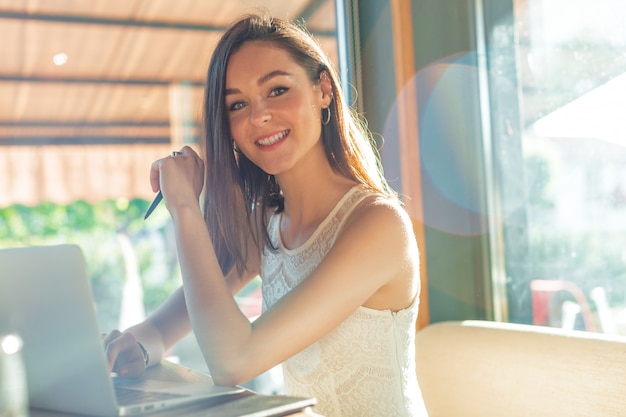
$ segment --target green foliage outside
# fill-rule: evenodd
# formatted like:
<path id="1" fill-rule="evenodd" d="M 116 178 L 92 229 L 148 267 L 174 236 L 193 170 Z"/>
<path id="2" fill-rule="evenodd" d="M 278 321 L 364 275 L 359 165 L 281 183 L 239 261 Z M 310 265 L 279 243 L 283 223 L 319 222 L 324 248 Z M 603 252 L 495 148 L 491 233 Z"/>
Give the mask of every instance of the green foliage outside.
<path id="1" fill-rule="evenodd" d="M 158 208 L 148 220 L 142 220 L 150 202 L 140 199 L 128 200 L 121 199 L 98 202 L 94 204 L 78 201 L 65 205 L 46 202 L 34 207 L 15 205 L 0 209 L 0 248 L 40 245 L 75 244 L 81 247 L 86 258 L 102 332 L 118 327 L 123 285 L 126 277 L 123 254 L 118 235 L 124 235 L 130 240 L 136 256 L 143 289 L 144 306 L 147 313 L 153 310 L 180 284 L 180 277 L 169 215 L 163 207 Z"/>
<path id="2" fill-rule="evenodd" d="M 525 266 L 529 279 L 543 279 L 571 281 L 580 287 L 586 295 L 598 286 L 605 290 L 609 305 L 613 307 L 626 307 L 626 251 L 626 237 L 620 223 L 612 227 L 597 227 L 596 219 L 590 216 L 587 220 L 589 224 L 565 228 L 556 227 L 558 213 L 555 208 L 556 197 L 554 193 L 555 172 L 561 163 L 557 158 L 539 154 L 530 154 L 525 160 L 527 214 L 530 219 L 528 227 L 528 262 Z M 590 187 L 588 202 L 599 200 L 602 204 L 598 218 L 611 216 L 611 211 L 619 211 L 606 195 L 603 199 L 593 195 L 594 188 Z M 595 168 L 592 163 L 587 171 L 591 176 Z M 597 307 L 591 303 L 592 311 Z"/>
<path id="3" fill-rule="evenodd" d="M 586 232 L 573 232 L 556 234 L 549 231 L 541 231 L 537 230 L 530 234 L 530 252 L 529 273 L 532 278 L 549 279 L 560 279 L 574 282 L 588 295 L 595 286 L 605 288 L 610 306 L 626 306 L 626 264 L 622 248 L 626 243 L 626 239 L 618 234 Z"/>
<path id="4" fill-rule="evenodd" d="M 45 202 L 33 207 L 14 205 L 0 209 L 0 248 L 40 245 L 75 244 L 81 247 L 86 259 L 102 332 L 107 332 L 118 327 L 123 288 L 126 275 L 120 235 L 129 239 L 137 259 L 143 292 L 144 307 L 147 315 L 161 304 L 181 283 L 180 273 L 171 221 L 167 210 L 162 206 L 157 208 L 148 219 L 143 219 L 150 202 L 140 199 L 129 200 L 120 199 L 102 201 L 94 204 L 78 201 L 65 205 Z M 257 278 L 240 292 L 238 300 L 242 300 L 259 288 L 261 280 Z"/>

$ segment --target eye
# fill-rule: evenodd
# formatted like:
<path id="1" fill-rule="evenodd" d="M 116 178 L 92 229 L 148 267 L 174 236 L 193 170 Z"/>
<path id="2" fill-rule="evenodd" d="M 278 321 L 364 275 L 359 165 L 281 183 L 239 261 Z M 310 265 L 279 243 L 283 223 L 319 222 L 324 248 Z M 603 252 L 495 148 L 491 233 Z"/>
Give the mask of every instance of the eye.
<path id="1" fill-rule="evenodd" d="M 245 107 L 246 105 L 246 103 L 242 101 L 237 101 L 233 103 L 228 107 L 229 112 L 230 111 L 236 111 L 241 109 Z"/>
<path id="2" fill-rule="evenodd" d="M 273 88 L 270 92 L 270 97 L 275 97 L 279 96 L 283 94 L 289 90 L 289 88 L 285 87 L 275 87 L 277 88 Z"/>

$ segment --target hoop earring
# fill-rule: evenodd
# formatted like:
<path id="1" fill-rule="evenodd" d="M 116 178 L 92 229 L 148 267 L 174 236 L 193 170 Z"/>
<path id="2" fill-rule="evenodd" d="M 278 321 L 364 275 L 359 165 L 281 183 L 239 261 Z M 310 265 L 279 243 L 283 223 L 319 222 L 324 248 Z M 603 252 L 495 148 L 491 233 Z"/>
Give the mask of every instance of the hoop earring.
<path id="1" fill-rule="evenodd" d="M 331 112 L 329 107 L 322 109 L 322 124 L 324 125 L 328 125 L 331 119 Z M 326 116 L 324 116 L 324 110 L 326 110 Z"/>

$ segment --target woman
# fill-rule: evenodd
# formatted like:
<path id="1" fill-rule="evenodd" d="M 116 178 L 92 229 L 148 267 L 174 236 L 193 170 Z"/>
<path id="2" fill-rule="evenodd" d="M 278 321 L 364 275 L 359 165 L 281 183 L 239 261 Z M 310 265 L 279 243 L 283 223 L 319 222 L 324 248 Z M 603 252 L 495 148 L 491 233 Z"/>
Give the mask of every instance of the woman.
<path id="1" fill-rule="evenodd" d="M 193 329 L 215 384 L 238 385 L 282 363 L 287 394 L 317 397 L 316 411 L 326 416 L 405 416 L 426 415 L 415 375 L 414 360 L 414 337 L 419 291 L 418 251 L 408 216 L 383 177 L 368 131 L 343 100 L 335 72 L 316 42 L 296 24 L 267 16 L 249 15 L 233 24 L 219 42 L 209 64 L 205 102 L 205 167 L 202 159 L 188 146 L 154 163 L 150 172 L 153 191 L 161 191 L 174 223 L 183 284 L 149 319 L 121 333 L 115 330 L 105 340 L 112 370 L 123 376 L 135 375 L 162 358 L 164 351 Z M 238 307 L 232 296 L 257 275 L 262 277 L 264 313 L 251 324 Z M 203 211 L 198 203 L 202 188 L 205 192 Z"/>

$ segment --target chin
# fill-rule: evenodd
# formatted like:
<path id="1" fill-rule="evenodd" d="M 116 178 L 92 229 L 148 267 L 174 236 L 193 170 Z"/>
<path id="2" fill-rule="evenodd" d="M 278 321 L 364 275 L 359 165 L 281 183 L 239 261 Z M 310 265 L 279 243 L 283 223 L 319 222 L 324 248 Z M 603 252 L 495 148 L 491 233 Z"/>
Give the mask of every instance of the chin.
<path id="1" fill-rule="evenodd" d="M 277 176 L 290 170 L 293 168 L 293 164 L 286 165 L 284 164 L 266 164 L 262 165 L 256 165 L 267 174 Z"/>

